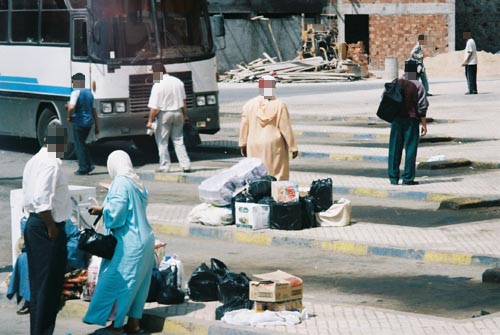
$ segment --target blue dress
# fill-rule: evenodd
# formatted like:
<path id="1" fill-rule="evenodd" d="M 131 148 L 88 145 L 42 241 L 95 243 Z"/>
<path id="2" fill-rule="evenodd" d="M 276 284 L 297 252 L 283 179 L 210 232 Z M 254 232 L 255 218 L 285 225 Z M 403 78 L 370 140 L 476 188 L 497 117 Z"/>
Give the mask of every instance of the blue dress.
<path id="1" fill-rule="evenodd" d="M 105 228 L 110 229 L 117 240 L 115 252 L 111 260 L 103 259 L 100 267 L 98 281 L 87 312 L 83 319 L 85 323 L 96 324 L 105 326 L 116 302 L 116 310 L 114 314 L 114 327 L 118 328 L 125 324 L 126 316 L 141 319 L 150 284 L 152 271 L 154 264 L 154 234 L 146 215 L 148 193 L 146 189 L 142 190 L 137 187 L 132 179 L 124 176 L 116 176 L 103 204 L 103 216 Z"/>

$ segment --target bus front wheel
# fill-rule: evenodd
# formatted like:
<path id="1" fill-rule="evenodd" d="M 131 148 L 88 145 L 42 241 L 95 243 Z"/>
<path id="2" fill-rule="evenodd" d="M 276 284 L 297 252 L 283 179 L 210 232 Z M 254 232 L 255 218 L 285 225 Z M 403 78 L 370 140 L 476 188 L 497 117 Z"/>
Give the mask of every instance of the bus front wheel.
<path id="1" fill-rule="evenodd" d="M 49 108 L 44 108 L 38 120 L 37 127 L 37 139 L 40 146 L 43 146 L 44 142 L 44 138 L 46 137 L 47 133 L 47 129 L 50 124 L 56 124 L 60 125 L 62 124 L 57 115 L 54 111 Z M 72 142 L 68 140 L 64 157 L 65 159 L 69 159 L 75 157 L 75 150 L 74 146 Z"/>

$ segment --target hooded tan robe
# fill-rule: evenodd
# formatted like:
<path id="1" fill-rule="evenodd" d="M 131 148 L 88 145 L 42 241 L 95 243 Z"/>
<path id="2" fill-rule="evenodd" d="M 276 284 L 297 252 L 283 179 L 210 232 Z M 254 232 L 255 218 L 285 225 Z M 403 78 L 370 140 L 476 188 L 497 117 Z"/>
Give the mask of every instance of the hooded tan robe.
<path id="1" fill-rule="evenodd" d="M 248 101 L 243 107 L 240 131 L 239 147 L 247 147 L 247 156 L 261 159 L 268 170 L 269 175 L 276 177 L 279 180 L 289 180 L 289 151 L 298 151 L 295 141 L 291 125 L 288 111 L 286 105 L 281 100 L 275 99 L 271 100 L 265 99 L 262 95 Z"/>

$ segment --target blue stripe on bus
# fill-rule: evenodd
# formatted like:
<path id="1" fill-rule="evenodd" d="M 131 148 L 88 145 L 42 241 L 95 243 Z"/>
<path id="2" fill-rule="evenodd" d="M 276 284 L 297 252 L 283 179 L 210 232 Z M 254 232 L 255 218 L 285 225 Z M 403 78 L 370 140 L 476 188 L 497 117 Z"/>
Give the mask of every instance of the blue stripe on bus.
<path id="1" fill-rule="evenodd" d="M 42 85 L 18 83 L 1 82 L 0 80 L 0 90 L 5 90 L 19 92 L 25 92 L 45 94 L 62 95 L 66 96 L 70 96 L 73 89 L 69 87 L 65 87 Z"/>
<path id="2" fill-rule="evenodd" d="M 0 74 L 0 82 L 4 81 L 7 82 L 27 83 L 34 84 L 38 84 L 38 80 L 35 78 L 22 77 L 8 76 L 1 76 Z"/>

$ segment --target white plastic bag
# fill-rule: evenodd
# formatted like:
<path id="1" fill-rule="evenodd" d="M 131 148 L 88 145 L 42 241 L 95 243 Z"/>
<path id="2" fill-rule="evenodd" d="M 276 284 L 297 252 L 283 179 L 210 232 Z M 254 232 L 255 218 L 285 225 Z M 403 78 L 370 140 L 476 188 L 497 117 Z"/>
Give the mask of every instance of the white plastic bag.
<path id="1" fill-rule="evenodd" d="M 189 213 L 186 219 L 188 223 L 196 223 L 211 226 L 216 226 L 227 225 L 232 224 L 232 213 L 230 208 L 224 207 L 218 207 L 211 204 L 206 203 L 202 203 L 194 207 Z"/>
<path id="2" fill-rule="evenodd" d="M 350 224 L 351 212 L 351 202 L 345 198 L 341 198 L 336 202 L 327 210 L 323 212 L 319 212 L 315 214 L 317 222 L 321 227 L 337 227 L 346 226 Z"/>
<path id="3" fill-rule="evenodd" d="M 102 258 L 94 255 L 91 259 L 88 267 L 87 274 L 87 280 L 82 292 L 82 299 L 86 301 L 90 301 L 93 295 L 96 286 L 98 281 L 98 276 Z"/>
<path id="4" fill-rule="evenodd" d="M 161 271 L 166 269 L 169 267 L 173 266 L 177 267 L 177 283 L 178 289 L 182 289 L 182 286 L 184 278 L 184 270 L 182 262 L 178 259 L 176 254 L 172 255 L 174 256 L 165 256 L 161 263 L 160 262 L 159 270 Z"/>

